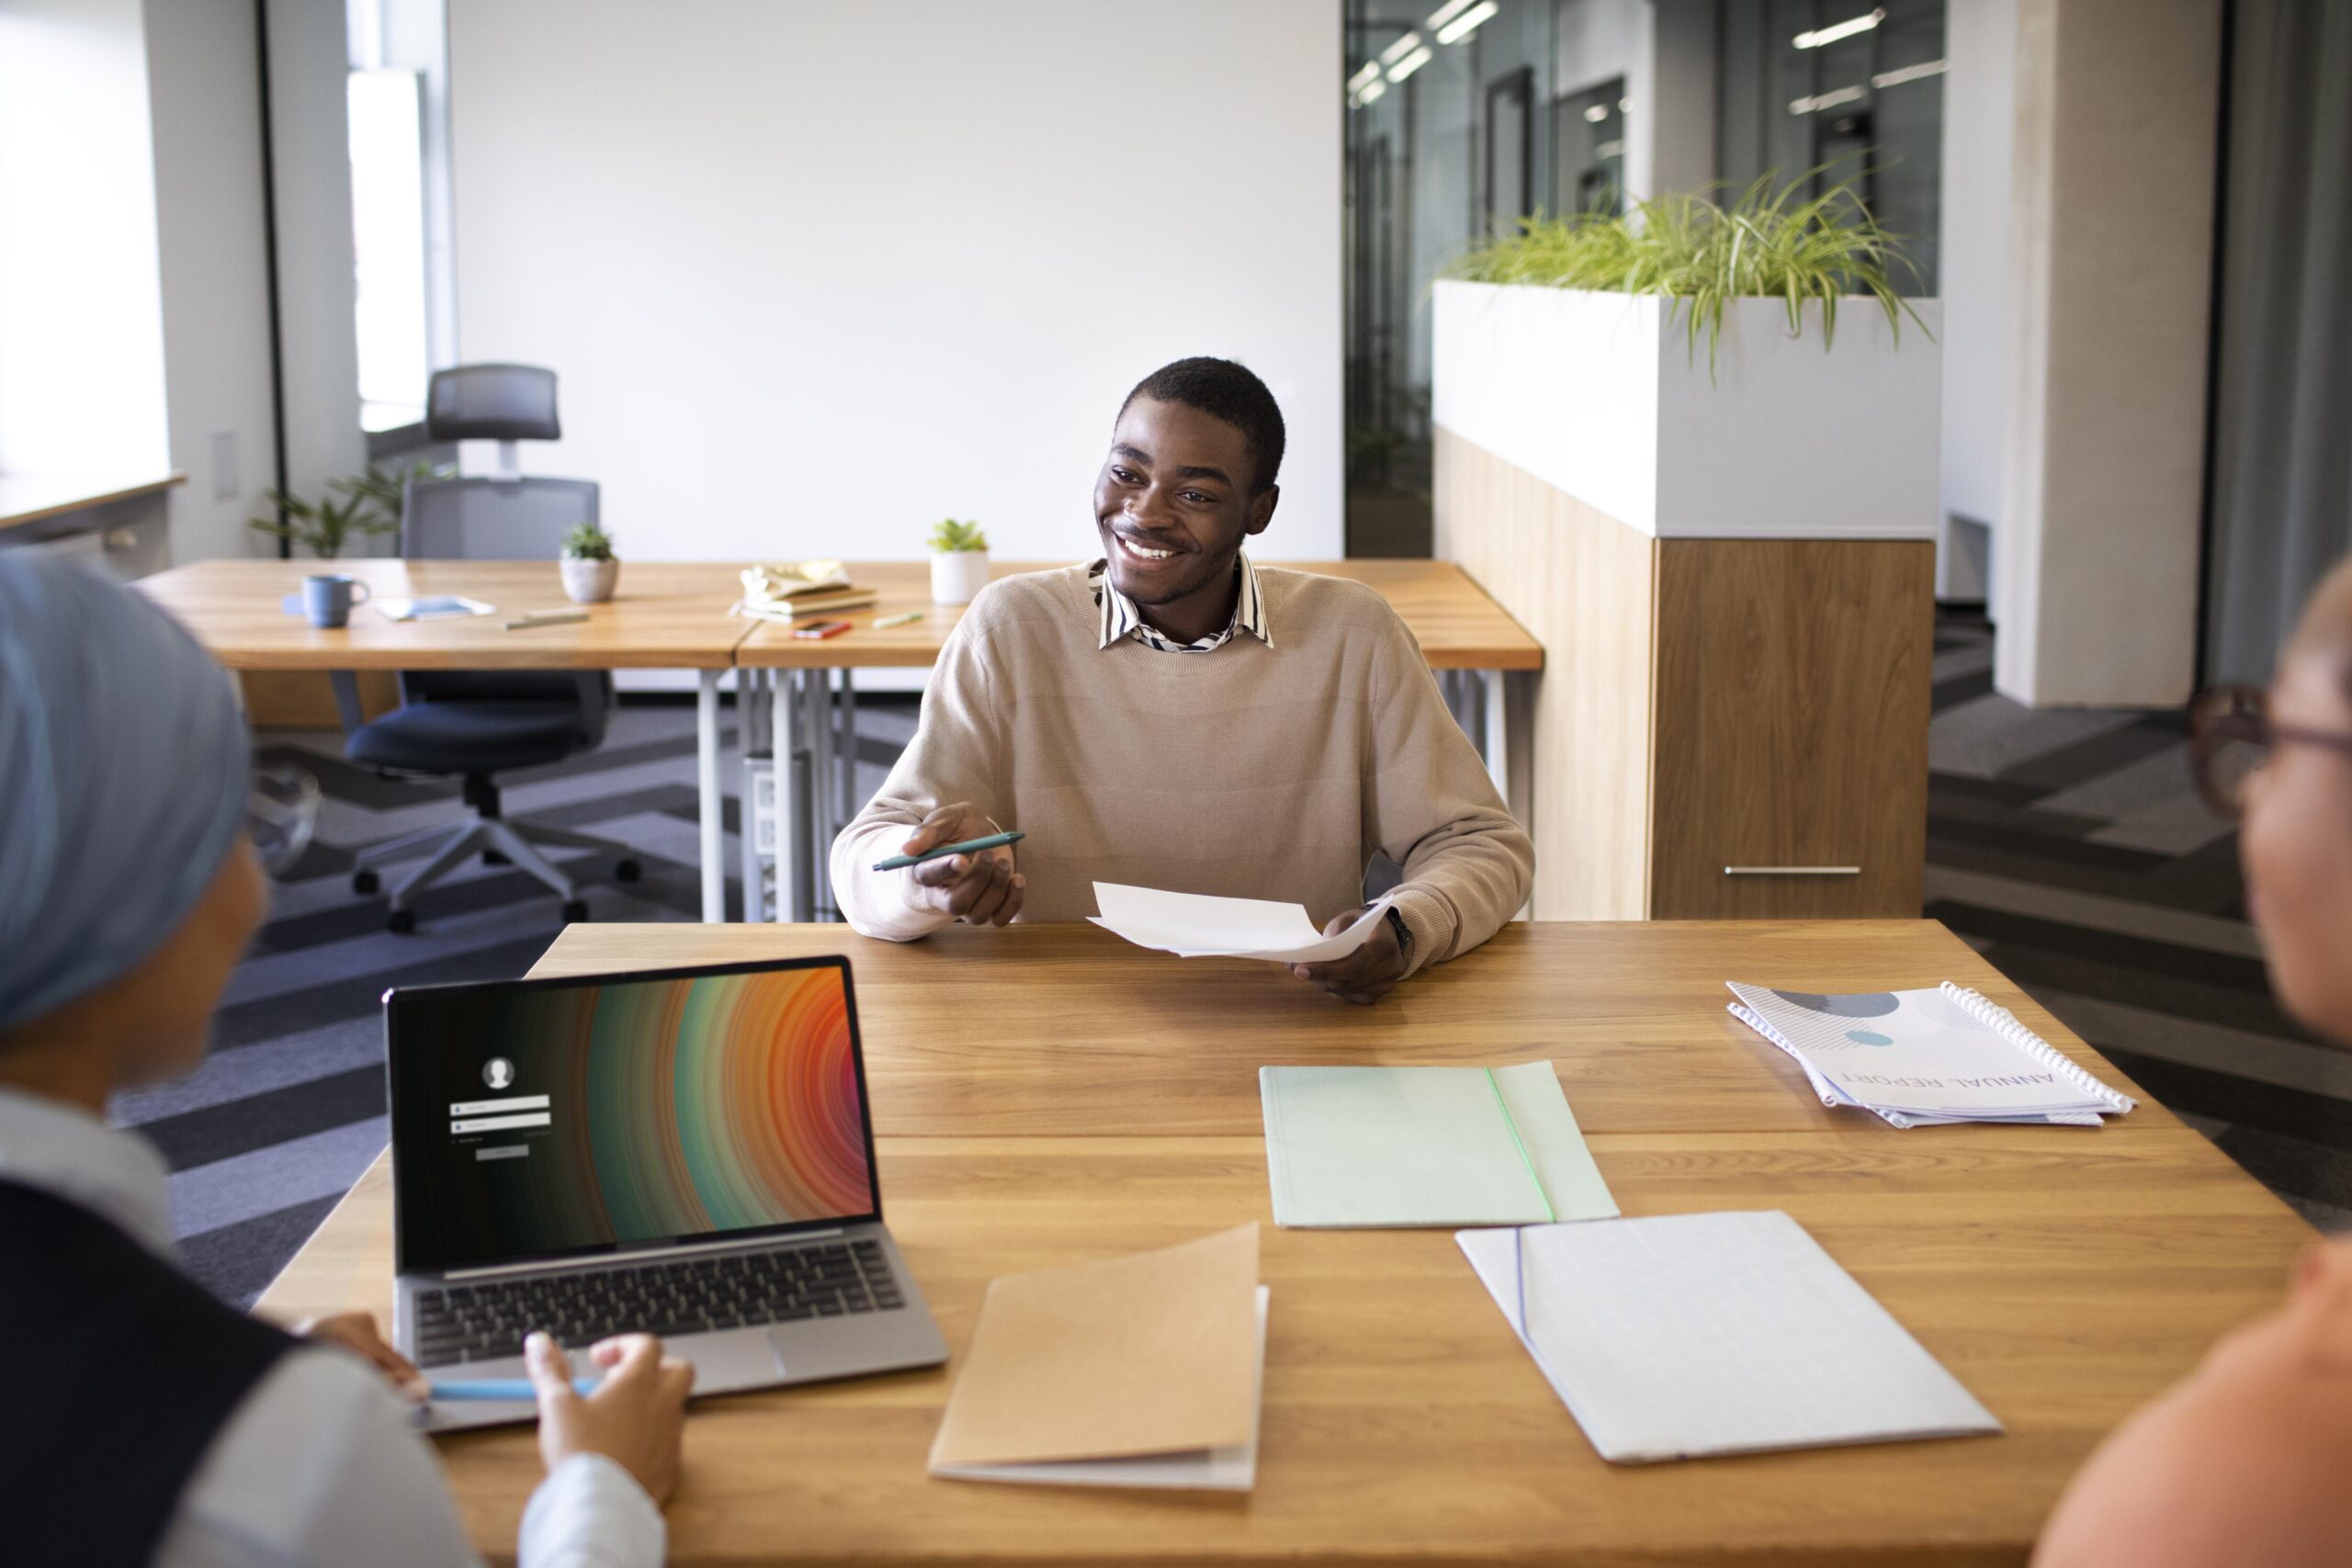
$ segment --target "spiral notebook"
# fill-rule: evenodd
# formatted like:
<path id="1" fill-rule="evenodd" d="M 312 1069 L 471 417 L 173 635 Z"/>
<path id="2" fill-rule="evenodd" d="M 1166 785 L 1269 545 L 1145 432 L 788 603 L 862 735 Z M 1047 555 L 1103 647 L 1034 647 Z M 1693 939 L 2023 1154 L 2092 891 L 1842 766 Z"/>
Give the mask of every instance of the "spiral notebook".
<path id="1" fill-rule="evenodd" d="M 2136 1103 L 2074 1063 L 2010 1013 L 1974 990 L 1951 984 L 1915 990 L 1826 995 L 1731 982 L 1733 1014 L 1798 1061 L 1825 1106 L 1859 1106 L 1900 1127 L 1966 1122 L 2042 1122 L 2099 1126 L 2105 1115 L 2127 1113 Z"/>

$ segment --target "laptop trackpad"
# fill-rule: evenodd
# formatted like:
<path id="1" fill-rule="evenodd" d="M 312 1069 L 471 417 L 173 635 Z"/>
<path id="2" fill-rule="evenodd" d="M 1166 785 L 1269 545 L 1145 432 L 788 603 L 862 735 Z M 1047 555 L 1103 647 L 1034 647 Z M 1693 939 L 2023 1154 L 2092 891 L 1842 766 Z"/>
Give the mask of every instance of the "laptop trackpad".
<path id="1" fill-rule="evenodd" d="M 764 1328 L 748 1328 L 686 1337 L 665 1345 L 665 1352 L 695 1364 L 695 1392 L 698 1394 L 775 1384 L 785 1376 L 784 1366 Z"/>

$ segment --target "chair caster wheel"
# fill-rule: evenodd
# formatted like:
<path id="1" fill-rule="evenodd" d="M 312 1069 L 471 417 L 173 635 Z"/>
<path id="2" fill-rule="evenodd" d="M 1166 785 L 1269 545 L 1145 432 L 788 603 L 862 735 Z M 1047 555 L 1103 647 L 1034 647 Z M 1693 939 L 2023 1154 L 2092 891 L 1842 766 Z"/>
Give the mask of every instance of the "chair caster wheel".
<path id="1" fill-rule="evenodd" d="M 389 912 L 386 922 L 387 930 L 397 934 L 411 934 L 416 930 L 416 917 L 413 909 L 399 908 Z"/>
<path id="2" fill-rule="evenodd" d="M 634 858 L 622 858 L 616 863 L 614 869 L 615 881 L 623 884 L 635 884 L 641 880 L 643 873 L 641 863 Z"/>
<path id="3" fill-rule="evenodd" d="M 362 868 L 354 873 L 351 881 L 352 891 L 358 895 L 372 895 L 379 890 L 380 881 L 378 874 L 374 870 Z"/>
<path id="4" fill-rule="evenodd" d="M 590 921 L 589 907 L 584 899 L 572 899 L 562 906 L 561 915 L 567 923 L 581 923 Z"/>
<path id="5" fill-rule="evenodd" d="M 494 849 L 485 849 L 481 854 L 482 863 L 491 866 L 501 866 L 512 864 L 510 857 L 503 852 Z"/>

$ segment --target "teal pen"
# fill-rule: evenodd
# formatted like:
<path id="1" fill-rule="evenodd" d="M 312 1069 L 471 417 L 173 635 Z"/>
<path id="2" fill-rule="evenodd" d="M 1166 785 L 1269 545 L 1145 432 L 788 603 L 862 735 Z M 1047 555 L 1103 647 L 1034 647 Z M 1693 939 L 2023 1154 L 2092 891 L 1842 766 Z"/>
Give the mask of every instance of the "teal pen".
<path id="1" fill-rule="evenodd" d="M 907 868 L 931 861 L 961 853 L 972 853 L 1012 844 L 1024 837 L 1022 831 L 1012 830 L 961 842 L 939 846 L 919 855 L 901 855 L 889 858 L 874 865 L 875 872 Z"/>
<path id="2" fill-rule="evenodd" d="M 429 1384 L 429 1397 L 432 1402 L 498 1401 L 530 1402 L 537 1398 L 537 1390 L 527 1379 L 436 1380 Z M 572 1387 L 582 1396 L 592 1394 L 599 1385 L 599 1380 L 575 1377 Z"/>

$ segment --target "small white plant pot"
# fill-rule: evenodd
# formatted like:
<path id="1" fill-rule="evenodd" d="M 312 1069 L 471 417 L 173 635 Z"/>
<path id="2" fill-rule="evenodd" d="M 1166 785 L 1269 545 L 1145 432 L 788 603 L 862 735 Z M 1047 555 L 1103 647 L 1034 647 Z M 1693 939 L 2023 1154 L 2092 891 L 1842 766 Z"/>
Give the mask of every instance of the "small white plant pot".
<path id="1" fill-rule="evenodd" d="M 564 591 L 572 603 L 586 604 L 608 601 L 616 590 L 620 562 L 615 558 L 594 559 L 566 557 L 559 561 Z"/>
<path id="2" fill-rule="evenodd" d="M 934 553 L 930 560 L 933 602 L 944 605 L 967 604 L 989 581 L 989 554 L 983 550 Z"/>

